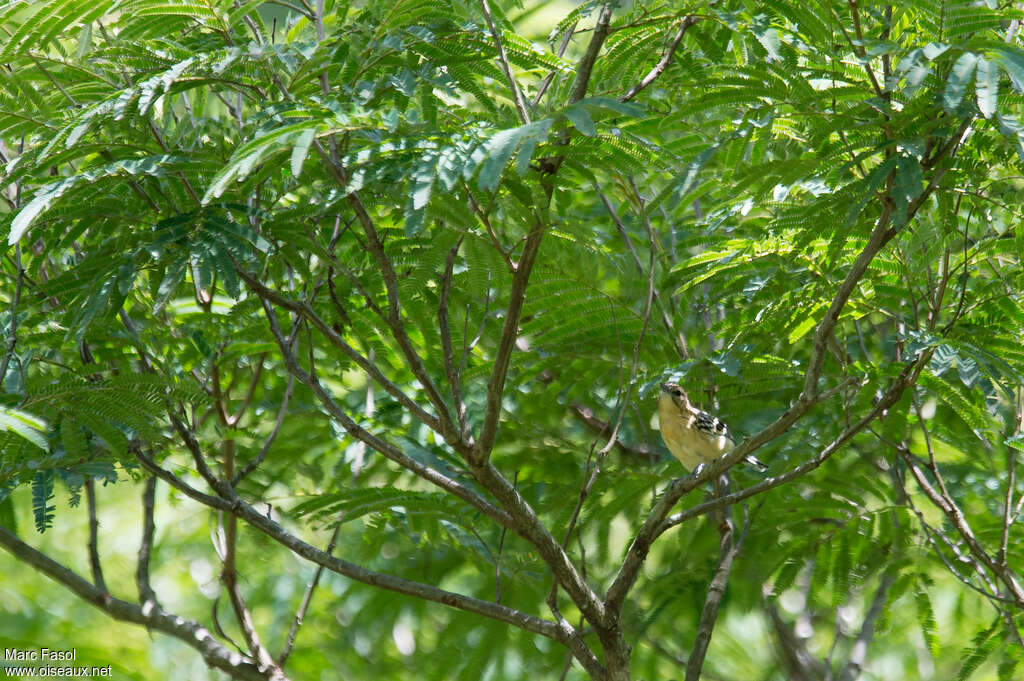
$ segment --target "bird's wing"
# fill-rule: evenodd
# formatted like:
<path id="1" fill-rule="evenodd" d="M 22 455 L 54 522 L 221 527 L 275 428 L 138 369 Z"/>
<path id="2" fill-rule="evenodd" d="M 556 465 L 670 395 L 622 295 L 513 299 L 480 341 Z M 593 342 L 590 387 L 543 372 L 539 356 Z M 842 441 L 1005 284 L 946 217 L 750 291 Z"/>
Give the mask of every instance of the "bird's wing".
<path id="1" fill-rule="evenodd" d="M 715 439 L 723 437 L 730 441 L 730 443 L 734 443 L 734 439 L 726 424 L 721 419 L 701 410 L 695 417 L 695 428 L 710 439 Z"/>

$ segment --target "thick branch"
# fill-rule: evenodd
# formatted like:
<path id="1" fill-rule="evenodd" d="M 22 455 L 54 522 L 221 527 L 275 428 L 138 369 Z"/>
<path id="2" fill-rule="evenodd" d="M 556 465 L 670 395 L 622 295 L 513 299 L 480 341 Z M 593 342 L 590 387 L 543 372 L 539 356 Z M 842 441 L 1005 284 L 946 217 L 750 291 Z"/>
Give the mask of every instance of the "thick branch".
<path id="1" fill-rule="evenodd" d="M 569 99 L 570 104 L 577 102 L 585 97 L 592 71 L 604 42 L 608 35 L 612 16 L 612 2 L 606 2 L 601 9 L 588 46 L 576 69 L 576 76 L 573 83 Z"/>
<path id="2" fill-rule="evenodd" d="M 875 256 L 899 232 L 899 228 L 892 224 L 894 205 L 890 198 L 884 197 L 882 210 L 867 244 L 857 258 L 838 289 L 825 316 L 816 328 L 812 343 L 812 351 L 806 372 L 804 388 L 801 394 L 801 401 L 816 394 L 828 341 L 847 302 Z M 924 203 L 933 193 L 948 170 L 948 166 L 939 166 L 941 161 L 954 155 L 960 142 L 973 120 L 969 118 L 963 121 L 956 131 L 944 144 L 938 145 L 934 155 L 921 163 L 923 169 L 934 169 L 928 184 L 918 197 L 911 201 L 907 207 L 906 223 L 910 222 Z M 891 172 L 885 184 L 888 185 L 893 177 Z"/>
<path id="3" fill-rule="evenodd" d="M 545 231 L 539 217 L 528 235 L 513 278 L 509 302 L 487 389 L 487 401 L 479 438 L 470 456 L 471 463 L 482 464 L 488 460 L 495 441 L 500 415 L 503 392 L 512 353 L 514 349 L 531 272 Z"/>
<path id="4" fill-rule="evenodd" d="M 155 510 L 155 493 L 157 480 L 154 476 L 146 479 L 142 498 L 143 506 L 143 526 L 136 571 L 136 582 L 140 600 L 144 605 L 148 603 L 157 604 L 156 595 L 150 583 L 150 560 L 155 532 L 154 514 Z"/>
<path id="5" fill-rule="evenodd" d="M 158 606 L 150 605 L 140 606 L 120 600 L 99 589 L 69 569 L 22 541 L 7 528 L 0 526 L 0 543 L 12 556 L 29 565 L 69 590 L 77 596 L 118 620 L 130 622 L 173 636 L 200 652 L 205 662 L 210 666 L 223 671 L 233 678 L 248 681 L 264 681 L 270 677 L 250 662 L 225 647 L 207 630 L 197 623 L 165 612 Z"/>
<path id="6" fill-rule="evenodd" d="M 734 560 L 739 551 L 746 529 L 746 524 L 739 538 L 734 537 L 735 531 L 730 520 L 723 525 L 720 542 L 720 551 L 713 578 L 707 589 L 705 600 L 700 617 L 696 638 L 687 662 L 685 681 L 699 681 L 702 669 L 721 602 L 724 595 Z"/>
<path id="7" fill-rule="evenodd" d="M 844 307 L 873 259 L 881 250 L 899 231 L 891 226 L 893 206 L 890 200 L 884 200 L 882 213 L 866 245 L 857 258 L 839 287 L 825 316 L 818 325 L 813 338 L 811 355 L 805 377 L 801 400 L 809 399 L 816 394 L 828 340 Z"/>
<path id="8" fill-rule="evenodd" d="M 190 498 L 208 507 L 228 511 L 229 505 L 221 499 L 204 493 L 196 489 L 169 471 L 159 466 L 153 459 L 139 451 L 134 454 L 144 469 L 164 481 Z"/>
<path id="9" fill-rule="evenodd" d="M 98 531 L 99 525 L 96 514 L 95 481 L 89 476 L 85 481 L 85 488 L 88 511 L 89 527 L 88 551 L 91 570 L 95 586 L 102 592 L 108 592 L 104 578 L 99 554 L 98 541 Z"/>
<path id="10" fill-rule="evenodd" d="M 233 514 L 300 556 L 341 575 L 362 583 L 455 608 L 508 623 L 527 631 L 545 636 L 564 643 L 565 636 L 554 623 L 505 606 L 443 590 L 433 586 L 370 570 L 335 557 L 305 542 L 288 532 L 270 518 L 258 511 L 242 499 L 229 484 L 219 480 L 216 485 L 216 491 L 228 504 Z"/>

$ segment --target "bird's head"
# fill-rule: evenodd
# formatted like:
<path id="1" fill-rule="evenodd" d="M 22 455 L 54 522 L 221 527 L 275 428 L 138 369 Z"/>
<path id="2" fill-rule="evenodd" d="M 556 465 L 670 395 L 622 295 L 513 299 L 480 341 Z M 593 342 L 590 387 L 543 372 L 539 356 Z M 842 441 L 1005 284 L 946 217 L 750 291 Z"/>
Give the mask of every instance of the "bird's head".
<path id="1" fill-rule="evenodd" d="M 659 404 L 671 404 L 680 409 L 686 408 L 689 404 L 688 396 L 680 385 L 676 383 L 669 382 L 661 385 L 659 396 Z"/>

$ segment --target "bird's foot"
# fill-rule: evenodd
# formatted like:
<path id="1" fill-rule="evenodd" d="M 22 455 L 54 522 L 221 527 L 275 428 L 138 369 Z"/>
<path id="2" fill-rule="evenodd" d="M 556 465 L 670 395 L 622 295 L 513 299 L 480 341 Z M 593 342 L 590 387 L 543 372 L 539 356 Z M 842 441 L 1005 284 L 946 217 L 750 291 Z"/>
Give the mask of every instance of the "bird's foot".
<path id="1" fill-rule="evenodd" d="M 683 484 L 686 480 L 695 479 L 702 475 L 707 466 L 705 463 L 699 463 L 686 477 L 679 477 L 672 480 L 670 487 L 676 487 Z"/>

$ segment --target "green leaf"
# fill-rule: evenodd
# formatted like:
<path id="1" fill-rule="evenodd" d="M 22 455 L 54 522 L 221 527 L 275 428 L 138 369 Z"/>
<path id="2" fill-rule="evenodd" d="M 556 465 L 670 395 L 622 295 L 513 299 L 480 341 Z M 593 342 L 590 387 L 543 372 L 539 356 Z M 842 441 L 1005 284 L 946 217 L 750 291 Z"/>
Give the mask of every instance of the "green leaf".
<path id="1" fill-rule="evenodd" d="M 891 156 L 873 170 L 866 179 L 862 183 L 865 187 L 860 199 L 848 212 L 845 223 L 845 227 L 851 226 L 869 201 L 877 197 L 877 192 L 897 163 L 898 156 Z"/>
<path id="2" fill-rule="evenodd" d="M 1024 93 L 1024 51 L 1017 47 L 1013 46 L 998 46 L 990 48 L 989 57 L 999 62 L 1009 77 L 1014 88 L 1020 93 Z"/>
<path id="3" fill-rule="evenodd" d="M 972 645 L 966 649 L 961 655 L 963 662 L 955 681 L 966 681 L 991 654 L 999 644 L 1001 638 L 994 635 L 1001 625 L 1001 621 L 998 617 L 991 626 L 978 632 L 972 640 Z"/>
<path id="4" fill-rule="evenodd" d="M 14 433 L 44 451 L 49 451 L 49 445 L 46 437 L 48 426 L 45 420 L 27 412 L 12 408 L 0 406 L 0 432 L 6 431 Z"/>
<path id="5" fill-rule="evenodd" d="M 481 151 L 485 154 L 478 179 L 478 185 L 482 191 L 493 191 L 498 185 L 506 165 L 519 148 L 523 141 L 530 138 L 538 140 L 542 140 L 546 138 L 554 119 L 545 119 L 528 124 L 499 132 L 481 146 Z"/>
<path id="6" fill-rule="evenodd" d="M 985 118 L 990 118 L 996 110 L 998 91 L 998 80 L 999 72 L 995 62 L 980 57 L 977 63 L 976 84 L 977 104 L 980 111 Z"/>
<path id="7" fill-rule="evenodd" d="M 582 103 L 577 102 L 563 110 L 563 115 L 583 134 L 589 137 L 594 137 L 597 133 L 596 127 L 593 120 Z"/>
<path id="8" fill-rule="evenodd" d="M 54 475 L 52 470 L 43 470 L 36 473 L 32 481 L 32 509 L 36 529 L 39 533 L 43 533 L 51 527 L 55 512 L 55 506 L 51 503 L 54 495 Z"/>
<path id="9" fill-rule="evenodd" d="M 973 53 L 965 52 L 956 61 L 949 76 L 943 97 L 943 101 L 946 109 L 951 112 L 955 111 L 959 106 L 974 74 L 975 68 L 979 58 Z"/>
<path id="10" fill-rule="evenodd" d="M 968 399 L 958 390 L 944 381 L 924 372 L 919 379 L 922 386 L 926 388 L 949 406 L 971 429 L 980 434 L 988 431 L 990 424 L 986 411 L 975 403 Z"/>
<path id="11" fill-rule="evenodd" d="M 297 178 L 301 175 L 301 171 L 304 163 L 316 134 L 315 130 L 309 129 L 300 133 L 292 150 L 291 159 L 291 172 Z"/>
<path id="12" fill-rule="evenodd" d="M 914 598 L 918 622 L 927 648 L 934 659 L 938 659 L 939 651 L 938 638 L 936 632 L 937 627 L 934 612 L 928 592 L 921 580 L 915 582 L 914 591 Z"/>
<path id="13" fill-rule="evenodd" d="M 804 316 L 790 331 L 787 340 L 790 344 L 794 344 L 800 339 L 809 331 L 814 328 L 818 320 L 817 317 L 820 308 L 814 308 L 810 310 L 801 312 Z"/>

